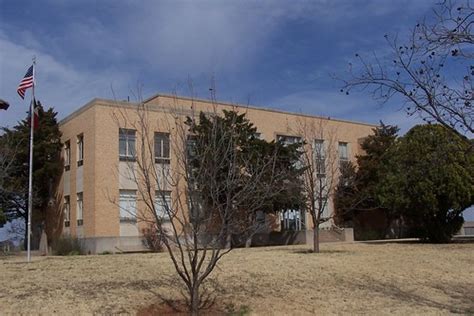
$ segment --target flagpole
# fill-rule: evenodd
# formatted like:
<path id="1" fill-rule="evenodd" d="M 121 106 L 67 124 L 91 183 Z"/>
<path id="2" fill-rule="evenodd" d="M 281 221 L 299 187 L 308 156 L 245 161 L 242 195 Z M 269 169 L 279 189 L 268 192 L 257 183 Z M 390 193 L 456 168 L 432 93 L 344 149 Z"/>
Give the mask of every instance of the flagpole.
<path id="1" fill-rule="evenodd" d="M 28 199 L 28 210 L 27 233 L 27 261 L 30 262 L 31 260 L 31 224 L 33 197 L 33 152 L 34 130 L 34 112 L 35 90 L 35 77 L 36 57 L 33 57 L 33 76 L 32 97 L 30 107 L 30 141 L 29 164 L 29 176 Z"/>

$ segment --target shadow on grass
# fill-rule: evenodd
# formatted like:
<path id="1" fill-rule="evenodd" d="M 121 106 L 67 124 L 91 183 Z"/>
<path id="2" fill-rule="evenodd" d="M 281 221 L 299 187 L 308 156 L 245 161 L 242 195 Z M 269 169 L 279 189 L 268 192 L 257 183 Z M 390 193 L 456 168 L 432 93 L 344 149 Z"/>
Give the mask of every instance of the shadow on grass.
<path id="1" fill-rule="evenodd" d="M 470 243 L 474 243 L 474 236 L 454 236 L 452 240 L 448 242 L 440 243 L 434 243 L 415 238 L 405 239 L 372 240 L 360 241 L 355 241 L 358 243 L 370 245 L 374 245 L 395 244 L 417 244 L 440 245 L 461 244 Z"/>
<path id="2" fill-rule="evenodd" d="M 443 313 L 474 314 L 474 293 L 472 290 L 472 285 L 460 283 L 440 283 L 427 285 L 434 289 L 442 291 L 445 295 L 449 297 L 449 302 L 441 302 L 429 297 L 429 294 L 425 295 L 416 294 L 414 291 L 401 289 L 397 284 L 384 282 L 373 278 L 368 278 L 362 282 L 354 282 L 346 281 L 347 286 L 357 289 L 363 289 L 392 299 L 400 304 L 404 305 L 409 304 L 416 307 L 428 307 L 437 309 Z"/>
<path id="3" fill-rule="evenodd" d="M 315 255 L 330 254 L 336 254 L 340 253 L 351 254 L 353 253 L 353 251 L 343 250 L 328 250 L 324 249 L 319 251 L 321 252 L 317 253 L 313 252 L 313 250 L 311 249 L 300 249 L 291 251 L 292 253 L 299 254 L 311 254 Z"/>
<path id="4" fill-rule="evenodd" d="M 377 245 L 396 244 L 425 244 L 425 243 L 417 239 L 412 239 L 408 240 L 404 239 L 399 240 L 393 239 L 389 239 L 391 240 L 372 240 L 360 241 L 356 241 L 356 243 L 364 244 L 369 245 Z"/>
<path id="5" fill-rule="evenodd" d="M 177 276 L 173 276 L 153 284 L 149 283 L 142 288 L 153 294 L 157 298 L 156 302 L 147 305 L 140 308 L 137 312 L 137 316 L 160 315 L 190 315 L 188 308 L 190 304 L 187 297 L 186 290 L 182 282 Z M 224 289 L 214 278 L 208 278 L 201 284 L 200 293 L 201 301 L 199 309 L 201 314 L 206 315 L 242 315 L 247 314 L 250 310 L 245 304 L 237 308 L 231 304 L 226 304 L 220 300 L 218 301 L 220 297 L 219 293 L 223 293 Z M 156 290 L 165 284 L 172 284 L 180 291 L 181 299 L 167 297 Z"/>

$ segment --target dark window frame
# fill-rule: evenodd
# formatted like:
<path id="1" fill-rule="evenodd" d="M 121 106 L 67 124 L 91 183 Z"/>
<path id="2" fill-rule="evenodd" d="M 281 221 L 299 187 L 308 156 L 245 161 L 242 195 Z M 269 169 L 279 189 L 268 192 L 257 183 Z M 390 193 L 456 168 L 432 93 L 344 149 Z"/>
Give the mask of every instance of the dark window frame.
<path id="1" fill-rule="evenodd" d="M 154 158 L 156 163 L 160 163 L 169 164 L 171 159 L 171 146 L 170 133 L 162 132 L 155 132 L 154 135 Z M 158 154 L 158 148 L 159 150 L 160 155 L 156 155 Z M 167 147 L 166 145 L 167 142 Z"/>
<path id="2" fill-rule="evenodd" d="M 84 134 L 82 133 L 78 135 L 77 136 L 77 165 L 78 167 L 83 165 L 84 155 Z"/>
<path id="3" fill-rule="evenodd" d="M 76 194 L 76 210 L 77 226 L 81 226 L 83 225 L 84 213 L 84 197 L 83 192 L 79 192 L 77 193 Z M 77 218 L 79 214 L 79 200 L 81 203 L 81 218 Z"/>
<path id="4" fill-rule="evenodd" d="M 71 151 L 70 140 L 66 140 L 64 144 L 64 159 L 65 157 L 64 163 L 64 167 L 66 171 L 68 171 L 70 170 L 71 158 Z"/>
<path id="5" fill-rule="evenodd" d="M 119 160 L 122 161 L 136 161 L 136 130 L 132 129 L 123 128 L 119 128 Z M 121 141 L 125 139 L 125 154 L 121 154 Z M 133 143 L 133 150 L 130 150 L 130 145 L 132 141 Z"/>

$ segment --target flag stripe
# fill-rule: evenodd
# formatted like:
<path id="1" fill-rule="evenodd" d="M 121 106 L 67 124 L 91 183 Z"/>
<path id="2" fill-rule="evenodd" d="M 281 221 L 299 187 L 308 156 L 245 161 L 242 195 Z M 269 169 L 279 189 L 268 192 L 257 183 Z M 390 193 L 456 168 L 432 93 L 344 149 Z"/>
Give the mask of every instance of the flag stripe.
<path id="1" fill-rule="evenodd" d="M 33 65 L 27 70 L 27 71 L 24 77 L 21 81 L 17 89 L 17 92 L 22 99 L 24 99 L 25 93 L 27 89 L 34 86 L 34 82 Z"/>

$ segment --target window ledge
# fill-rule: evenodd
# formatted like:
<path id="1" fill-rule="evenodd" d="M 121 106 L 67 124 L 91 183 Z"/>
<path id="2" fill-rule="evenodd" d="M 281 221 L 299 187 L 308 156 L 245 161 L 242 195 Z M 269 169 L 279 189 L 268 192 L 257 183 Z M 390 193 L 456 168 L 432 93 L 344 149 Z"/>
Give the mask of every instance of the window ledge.
<path id="1" fill-rule="evenodd" d="M 132 162 L 136 162 L 136 157 L 123 156 L 119 156 L 119 160 L 122 161 Z"/>
<path id="2" fill-rule="evenodd" d="M 77 220 L 77 226 L 83 226 L 83 220 L 81 219 L 79 220 Z"/>
<path id="3" fill-rule="evenodd" d="M 78 166 L 83 166 L 83 160 L 79 160 L 78 162 L 77 160 L 77 166 L 80 167 Z"/>
<path id="4" fill-rule="evenodd" d="M 130 223 L 134 224 L 138 221 L 136 220 L 138 219 L 134 218 L 121 217 L 120 219 L 120 223 Z"/>
<path id="5" fill-rule="evenodd" d="M 164 164 L 170 164 L 170 158 L 155 158 L 155 163 Z"/>

